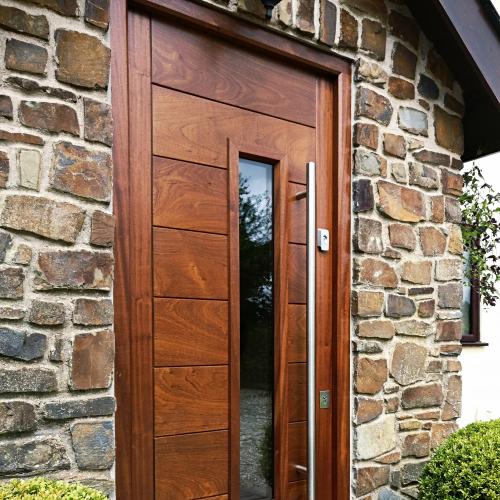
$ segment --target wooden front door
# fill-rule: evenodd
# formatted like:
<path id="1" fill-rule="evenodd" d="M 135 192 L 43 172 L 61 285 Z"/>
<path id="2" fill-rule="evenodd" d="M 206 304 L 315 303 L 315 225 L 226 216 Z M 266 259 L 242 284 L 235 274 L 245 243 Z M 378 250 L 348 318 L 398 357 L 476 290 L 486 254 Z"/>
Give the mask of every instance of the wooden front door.
<path id="1" fill-rule="evenodd" d="M 131 498 L 184 500 L 201 498 L 236 500 L 307 499 L 307 349 L 306 348 L 306 163 L 317 162 L 317 226 L 333 232 L 333 84 L 326 78 L 177 22 L 132 11 L 128 19 L 129 152 L 130 163 L 128 276 L 127 277 L 130 304 L 130 386 L 126 390 L 131 404 L 126 420 L 131 432 L 129 466 Z M 335 238 L 329 252 L 316 252 L 316 391 L 326 391 L 334 396 L 328 408 L 316 405 L 316 491 L 318 499 L 331 500 L 334 491 L 333 466 L 336 452 L 332 425 L 335 411 L 333 301 Z"/>

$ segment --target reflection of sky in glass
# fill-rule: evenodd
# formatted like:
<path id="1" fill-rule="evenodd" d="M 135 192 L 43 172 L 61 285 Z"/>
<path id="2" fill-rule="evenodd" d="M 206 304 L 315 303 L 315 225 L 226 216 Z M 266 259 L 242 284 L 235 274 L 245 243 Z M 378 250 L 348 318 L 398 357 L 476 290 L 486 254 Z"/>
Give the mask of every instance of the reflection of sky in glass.
<path id="1" fill-rule="evenodd" d="M 266 164 L 259 162 L 241 158 L 240 161 L 240 176 L 246 180 L 249 190 L 250 196 L 256 197 L 257 195 L 260 199 L 260 204 L 259 209 L 263 209 L 265 207 L 266 203 L 272 196 L 272 169 Z"/>

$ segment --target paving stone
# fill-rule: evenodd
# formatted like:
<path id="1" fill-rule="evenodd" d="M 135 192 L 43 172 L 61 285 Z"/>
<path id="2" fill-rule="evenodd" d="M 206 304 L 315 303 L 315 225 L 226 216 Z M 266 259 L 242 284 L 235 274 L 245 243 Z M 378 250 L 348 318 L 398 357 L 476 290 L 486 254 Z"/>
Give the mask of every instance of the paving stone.
<path id="1" fill-rule="evenodd" d="M 390 369 L 390 373 L 401 386 L 406 386 L 425 379 L 426 369 L 426 364 L 428 353 L 427 348 L 411 342 L 405 342 L 403 343 L 398 343 L 394 349 Z"/>
<path id="2" fill-rule="evenodd" d="M 61 420 L 79 418 L 106 416 L 112 415 L 115 410 L 115 399 L 111 396 L 104 396 L 102 397 L 96 397 L 88 399 L 75 399 L 63 401 L 57 401 L 46 403 L 43 411 L 45 420 Z"/>
<path id="3" fill-rule="evenodd" d="M 9 39 L 6 41 L 5 56 L 5 63 L 6 69 L 43 75 L 45 73 L 48 56 L 47 50 L 43 47 L 30 43 L 15 39 Z"/>
<path id="4" fill-rule="evenodd" d="M 111 468 L 114 462 L 114 446 L 113 421 L 103 421 L 105 422 L 79 423 L 71 425 L 71 433 L 73 448 L 75 452 L 75 456 L 79 469 L 84 470 L 106 470 Z"/>
<path id="5" fill-rule="evenodd" d="M 356 116 L 361 116 L 370 118 L 384 125 L 388 125 L 392 117 L 393 109 L 390 100 L 386 97 L 364 87 L 360 87 L 358 90 L 356 100 Z"/>

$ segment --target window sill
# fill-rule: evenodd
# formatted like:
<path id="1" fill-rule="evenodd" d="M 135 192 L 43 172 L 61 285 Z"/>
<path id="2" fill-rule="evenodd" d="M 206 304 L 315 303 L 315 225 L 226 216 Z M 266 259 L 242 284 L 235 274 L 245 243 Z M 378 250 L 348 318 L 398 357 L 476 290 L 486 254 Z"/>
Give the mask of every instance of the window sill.
<path id="1" fill-rule="evenodd" d="M 471 341 L 473 342 L 467 341 L 462 341 L 461 343 L 463 347 L 469 346 L 470 347 L 482 347 L 489 346 L 489 344 L 484 342 L 478 341 Z"/>

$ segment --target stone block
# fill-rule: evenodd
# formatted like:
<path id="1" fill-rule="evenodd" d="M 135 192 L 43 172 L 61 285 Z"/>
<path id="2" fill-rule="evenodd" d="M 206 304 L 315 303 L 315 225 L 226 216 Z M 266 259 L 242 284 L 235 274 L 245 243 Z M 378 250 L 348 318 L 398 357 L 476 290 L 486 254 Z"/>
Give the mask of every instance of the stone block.
<path id="1" fill-rule="evenodd" d="M 356 249 L 361 252 L 373 254 L 379 254 L 383 251 L 382 232 L 382 226 L 381 222 L 376 220 L 363 218 L 359 218 L 356 220 L 355 241 Z"/>
<path id="2" fill-rule="evenodd" d="M 364 146 L 368 148 L 373 150 L 377 150 L 378 146 L 379 132 L 378 126 L 374 124 L 362 123 L 359 122 L 355 124 L 354 131 L 354 136 L 353 141 L 355 146 Z"/>
<path id="3" fill-rule="evenodd" d="M 424 196 L 421 192 L 395 184 L 380 180 L 377 184 L 379 196 L 379 202 L 378 207 L 379 211 L 393 219 L 405 222 L 418 222 L 426 219 L 426 209 Z"/>
<path id="4" fill-rule="evenodd" d="M 110 0 L 85 0 L 85 8 L 84 17 L 86 22 L 93 25 L 103 29 L 107 29 L 108 28 L 110 12 Z"/>
<path id="5" fill-rule="evenodd" d="M 448 321 L 437 321 L 437 332 L 436 341 L 449 341 L 460 340 L 462 336 L 462 321 Z"/>
<path id="6" fill-rule="evenodd" d="M 114 242 L 114 215 L 100 211 L 94 211 L 92 215 L 91 226 L 90 243 L 93 245 L 107 247 L 112 247 Z"/>
<path id="7" fill-rule="evenodd" d="M 444 233 L 440 230 L 434 227 L 422 227 L 419 232 L 422 251 L 425 256 L 438 256 L 443 255 L 446 245 L 446 237 Z"/>
<path id="8" fill-rule="evenodd" d="M 24 195 L 9 195 L 6 199 L 0 218 L 0 225 L 6 228 L 33 233 L 53 240 L 74 243 L 82 227 L 85 216 L 85 211 L 73 204 L 55 201 L 48 198 Z"/>
<path id="9" fill-rule="evenodd" d="M 368 284 L 377 286 L 381 286 L 385 288 L 396 288 L 398 284 L 398 278 L 394 268 L 382 260 L 378 260 L 373 258 L 368 258 L 356 261 L 354 270 L 355 280 L 357 283 Z"/>
<path id="10" fill-rule="evenodd" d="M 363 14 L 367 14 L 385 21 L 387 16 L 387 8 L 384 0 L 341 0 L 341 4 L 344 4 L 353 9 Z"/>
<path id="11" fill-rule="evenodd" d="M 426 98 L 434 100 L 439 98 L 439 88 L 434 80 L 423 74 L 421 74 L 419 79 L 418 88 L 419 94 Z"/>
<path id="12" fill-rule="evenodd" d="M 427 348 L 411 342 L 405 342 L 403 343 L 398 343 L 394 349 L 391 362 L 390 372 L 393 377 L 400 385 L 404 386 L 409 385 L 424 379 L 426 372 L 426 364 L 428 353 Z"/>
<path id="13" fill-rule="evenodd" d="M 48 393 L 57 391 L 58 386 L 57 381 L 56 372 L 48 368 L 40 368 L 30 367 L 28 368 L 17 368 L 13 369 L 5 368 L 0 368 L 0 393 Z"/>
<path id="14" fill-rule="evenodd" d="M 80 470 L 106 470 L 111 468 L 114 462 L 114 444 L 113 425 L 112 421 L 105 421 L 101 422 L 77 423 L 71 426 L 71 438 L 77 464 Z"/>
<path id="15" fill-rule="evenodd" d="M 17 401 L 4 401 L 0 402 L 0 435 L 13 433 L 17 433 L 33 431 L 37 428 L 37 424 L 35 411 L 35 407 L 30 403 L 16 400 Z"/>
<path id="16" fill-rule="evenodd" d="M 381 175 L 386 168 L 386 160 L 374 152 L 361 149 L 356 149 L 354 153 L 354 170 L 357 175 L 372 176 Z"/>
<path id="17" fill-rule="evenodd" d="M 37 333 L 29 333 L 16 331 L 9 328 L 0 327 L 0 355 L 24 361 L 31 361 L 43 357 L 46 349 L 47 339 L 45 335 Z"/>
<path id="18" fill-rule="evenodd" d="M 409 165 L 409 180 L 410 184 L 419 186 L 425 189 L 434 190 L 439 188 L 439 177 L 437 172 L 434 168 L 424 165 L 420 163 L 410 162 Z"/>
<path id="19" fill-rule="evenodd" d="M 73 145 L 67 142 L 59 142 L 54 147 L 51 187 L 59 191 L 69 193 L 80 197 L 108 203 L 111 198 L 112 183 L 111 158 L 108 153 L 91 151 L 83 147 Z"/>
<path id="20" fill-rule="evenodd" d="M 402 395 L 402 407 L 405 409 L 424 408 L 442 405 L 443 399 L 443 391 L 440 383 L 431 383 L 429 384 L 425 384 L 409 387 L 404 389 Z"/>
<path id="21" fill-rule="evenodd" d="M 380 65 L 374 62 L 368 61 L 364 59 L 359 58 L 355 66 L 354 80 L 357 82 L 366 82 L 370 83 L 375 86 L 382 88 L 384 87 L 388 80 L 388 75 Z"/>
<path id="22" fill-rule="evenodd" d="M 43 300 L 33 300 L 31 304 L 28 320 L 31 323 L 43 326 L 55 326 L 64 324 L 65 318 L 65 307 L 63 303 L 42 301 Z"/>
<path id="23" fill-rule="evenodd" d="M 394 73 L 405 77 L 411 80 L 414 80 L 417 60 L 417 57 L 415 53 L 408 49 L 402 44 L 398 42 L 395 42 L 392 55 L 392 69 Z"/>
<path id="24" fill-rule="evenodd" d="M 416 284 L 426 285 L 430 284 L 432 276 L 432 261 L 422 261 L 408 261 L 403 263 L 401 274 L 401 280 Z"/>
<path id="25" fill-rule="evenodd" d="M 415 98 L 415 88 L 414 84 L 406 80 L 397 77 L 391 76 L 388 82 L 388 89 L 391 94 L 395 97 L 399 99 L 406 100 L 411 100 Z"/>
<path id="26" fill-rule="evenodd" d="M 37 37 L 45 40 L 49 40 L 49 25 L 46 16 L 42 15 L 32 15 L 23 10 L 13 7 L 5 6 L 0 6 L 0 27 L 12 31 Z"/>
<path id="27" fill-rule="evenodd" d="M 382 400 L 362 397 L 356 397 L 354 401 L 355 405 L 355 423 L 358 425 L 369 422 L 375 419 L 382 414 L 383 410 L 383 405 Z"/>
<path id="28" fill-rule="evenodd" d="M 435 276 L 436 280 L 441 281 L 447 281 L 458 280 L 462 279 L 463 275 L 463 270 L 464 264 L 462 259 L 455 258 L 453 259 L 441 259 L 436 262 Z"/>
<path id="29" fill-rule="evenodd" d="M 372 320 L 370 321 L 366 321 L 360 322 L 357 326 L 357 333 L 358 337 L 369 338 L 376 338 L 380 339 L 389 340 L 395 335 L 395 330 L 394 325 L 392 321 L 384 320 Z"/>
<path id="30" fill-rule="evenodd" d="M 441 308 L 459 309 L 462 307 L 463 297 L 463 286 L 461 282 L 451 283 L 443 284 L 438 286 L 438 306 Z"/>
<path id="31" fill-rule="evenodd" d="M 357 393 L 364 394 L 375 394 L 381 390 L 387 379 L 388 374 L 387 363 L 386 359 L 374 359 L 366 357 L 358 357 L 355 364 L 354 386 Z"/>
<path id="32" fill-rule="evenodd" d="M 38 191 L 40 187 L 41 159 L 40 152 L 35 150 L 20 149 L 18 155 L 19 179 L 19 185 L 25 188 Z"/>
<path id="33" fill-rule="evenodd" d="M 396 134 L 384 133 L 384 153 L 403 159 L 406 157 L 406 143 L 404 137 Z"/>
<path id="34" fill-rule="evenodd" d="M 0 306 L 0 320 L 17 321 L 23 319 L 25 315 L 25 310 L 19 307 L 5 306 Z"/>
<path id="35" fill-rule="evenodd" d="M 448 222 L 460 224 L 462 220 L 461 207 L 459 202 L 457 199 L 449 197 L 445 197 L 445 220 Z"/>
<path id="36" fill-rule="evenodd" d="M 0 117 L 11 119 L 13 118 L 13 108 L 12 101 L 10 97 L 11 96 L 4 95 L 0 95 Z M 1 10 L 2 6 L 0 6 Z M 0 14 L 1 16 L 1 11 Z"/>
<path id="37" fill-rule="evenodd" d="M 0 233 L 0 262 L 3 262 L 5 260 L 6 254 L 8 250 L 11 246 L 12 240 L 12 235 L 6 232 L 2 231 Z"/>
<path id="38" fill-rule="evenodd" d="M 391 170 L 392 176 L 396 182 L 404 184 L 408 184 L 408 173 L 407 168 L 405 163 L 397 162 L 391 164 Z"/>
<path id="39" fill-rule="evenodd" d="M 419 479 L 427 462 L 426 461 L 422 462 L 410 463 L 405 463 L 401 468 L 401 481 L 402 485 L 406 485 L 418 482 Z"/>
<path id="40" fill-rule="evenodd" d="M 342 48 L 353 50 L 357 50 L 358 40 L 358 31 L 359 33 L 358 23 L 355 17 L 350 14 L 347 10 L 341 8 L 340 15 L 340 32 L 338 45 Z"/>
<path id="41" fill-rule="evenodd" d="M 6 43 L 5 54 L 5 65 L 6 69 L 17 71 L 43 75 L 45 73 L 48 56 L 47 50 L 43 47 L 30 43 L 15 39 L 8 39 Z"/>
<path id="42" fill-rule="evenodd" d="M 444 101 L 445 106 L 452 111 L 456 113 L 461 117 L 463 117 L 465 113 L 465 107 L 463 103 L 459 101 L 450 94 L 448 92 L 445 96 Z"/>
<path id="43" fill-rule="evenodd" d="M 385 59 L 386 43 L 386 30 L 383 25 L 376 21 L 365 18 L 362 22 L 361 49 L 365 50 L 371 57 L 381 61 Z"/>
<path id="44" fill-rule="evenodd" d="M 79 125 L 76 111 L 68 105 L 49 102 L 25 101 L 21 101 L 19 108 L 19 118 L 21 123 L 26 126 L 54 133 L 58 133 L 65 132 L 77 136 L 79 135 Z"/>
<path id="45" fill-rule="evenodd" d="M 430 454 L 430 434 L 427 432 L 422 432 L 420 433 L 414 433 L 408 434 L 403 438 L 402 449 L 402 457 L 406 457 L 411 456 L 419 458 L 425 457 Z"/>
<path id="46" fill-rule="evenodd" d="M 337 29 L 337 6 L 329 0 L 321 0 L 320 7 L 320 32 L 319 36 L 321 42 L 331 47 L 334 46 Z"/>
<path id="47" fill-rule="evenodd" d="M 427 64 L 426 69 L 432 74 L 444 85 L 449 88 L 452 88 L 454 79 L 446 63 L 432 47 L 429 51 L 427 58 Z"/>
<path id="48" fill-rule="evenodd" d="M 408 250 L 414 250 L 416 246 L 416 238 L 415 233 L 413 229 L 410 225 L 396 224 L 390 224 L 388 227 L 389 232 L 389 236 L 391 245 L 398 248 L 402 248 Z"/>
<path id="49" fill-rule="evenodd" d="M 355 431 L 355 436 L 354 440 L 356 449 L 355 454 L 356 458 L 360 460 L 366 460 L 374 458 L 386 453 L 395 448 L 396 444 L 395 415 L 387 415 L 374 421 L 358 426 Z"/>
<path id="50" fill-rule="evenodd" d="M 430 197 L 431 205 L 431 221 L 438 223 L 443 223 L 445 219 L 445 198 L 439 195 Z"/>
<path id="51" fill-rule="evenodd" d="M 388 294 L 386 308 L 385 312 L 388 317 L 399 318 L 407 316 L 411 316 L 415 313 L 416 309 L 415 302 L 411 299 L 403 296 L 392 294 Z"/>
<path id="52" fill-rule="evenodd" d="M 356 213 L 373 210 L 374 206 L 374 197 L 373 188 L 370 180 L 366 179 L 360 179 L 353 182 L 353 211 Z"/>
<path id="53" fill-rule="evenodd" d="M 459 155 L 462 155 L 464 151 L 464 136 L 462 120 L 458 117 L 447 112 L 439 106 L 435 104 L 434 109 L 434 119 L 435 137 L 437 144 Z"/>
<path id="54" fill-rule="evenodd" d="M 99 142 L 112 147 L 113 135 L 113 124 L 112 120 L 111 107 L 107 104 L 86 98 L 84 100 L 84 135 L 85 139 L 95 142 Z"/>
<path id="55" fill-rule="evenodd" d="M 463 178 L 460 174 L 456 174 L 445 169 L 442 169 L 441 174 L 441 179 L 443 191 L 444 194 L 449 194 L 455 196 L 459 196 L 462 194 L 463 184 Z"/>
<path id="56" fill-rule="evenodd" d="M 461 227 L 457 225 L 453 225 L 450 230 L 448 240 L 448 252 L 457 255 L 462 255 L 463 251 L 463 244 Z"/>
<path id="57" fill-rule="evenodd" d="M 38 5 L 38 6 L 50 9 L 57 13 L 65 16 L 76 17 L 79 13 L 78 4 L 78 0 L 21 0 L 27 2 Z"/>
<path id="58" fill-rule="evenodd" d="M 438 166 L 443 166 L 448 167 L 450 164 L 450 156 L 446 154 L 441 153 L 425 149 L 421 149 L 423 150 L 418 151 L 413 154 L 414 158 L 420 162 Z"/>
<path id="59" fill-rule="evenodd" d="M 353 315 L 363 317 L 371 317 L 380 316 L 382 313 L 384 301 L 384 293 L 375 291 L 354 291 L 352 295 L 352 311 Z"/>
<path id="60" fill-rule="evenodd" d="M 13 87 L 18 89 L 27 94 L 43 94 L 72 103 L 76 103 L 78 99 L 76 94 L 65 89 L 43 85 L 36 81 L 29 79 L 16 76 L 10 76 L 6 78 L 6 82 Z"/>
<path id="61" fill-rule="evenodd" d="M 14 255 L 13 262 L 16 264 L 27 266 L 31 263 L 33 251 L 28 245 L 20 243 L 18 246 Z"/>
<path id="62" fill-rule="evenodd" d="M 422 321 L 414 320 L 408 320 L 395 323 L 395 328 L 398 335 L 410 336 L 421 337 L 427 337 L 431 335 L 434 331 L 433 324 Z"/>
<path id="63" fill-rule="evenodd" d="M 356 116 L 361 116 L 372 119 L 384 125 L 388 125 L 392 117 L 393 109 L 391 104 L 388 98 L 364 87 L 358 89 L 356 100 Z"/>
<path id="64" fill-rule="evenodd" d="M 430 318 L 434 315 L 435 311 L 435 300 L 431 299 L 432 300 L 425 300 L 418 302 L 418 316 L 424 318 Z"/>
<path id="65" fill-rule="evenodd" d="M 299 2 L 297 8 L 297 28 L 304 33 L 308 35 L 314 35 L 315 31 L 314 18 L 315 5 L 315 0 L 304 0 Z"/>
<path id="66" fill-rule="evenodd" d="M 355 482 L 356 486 L 355 489 L 357 497 L 370 493 L 379 487 L 389 483 L 390 475 L 390 468 L 387 464 L 386 466 L 365 466 L 356 468 L 355 477 Z"/>
<path id="67" fill-rule="evenodd" d="M 105 396 L 101 397 L 96 397 L 88 399 L 75 399 L 63 401 L 54 401 L 45 404 L 43 410 L 44 418 L 48 420 L 62 420 L 78 418 L 82 418 L 106 416 L 112 415 L 115 410 L 115 399 L 111 396 Z"/>
<path id="68" fill-rule="evenodd" d="M 100 299 L 78 298 L 75 302 L 75 307 L 73 315 L 73 323 L 78 325 L 93 326 L 103 326 L 112 324 L 113 320 L 113 305 L 111 299 Z"/>
<path id="69" fill-rule="evenodd" d="M 15 142 L 25 143 L 26 144 L 44 146 L 45 142 L 41 137 L 32 134 L 15 132 L 11 132 L 4 130 L 0 130 L 0 141 Z"/>
<path id="70" fill-rule="evenodd" d="M 401 129 L 416 135 L 428 136 L 428 119 L 426 113 L 417 109 L 408 107 L 400 107 L 398 115 L 398 122 Z"/>
<path id="71" fill-rule="evenodd" d="M 0 189 L 2 189 L 6 188 L 9 176 L 10 168 L 10 164 L 8 156 L 5 152 L 1 151 L 0 152 Z"/>
<path id="72" fill-rule="evenodd" d="M 420 29 L 413 18 L 405 16 L 394 10 L 392 10 L 389 15 L 388 23 L 390 33 L 399 38 L 407 42 L 418 50 L 420 34 Z"/>
<path id="73" fill-rule="evenodd" d="M 7 266 L 0 266 L 0 299 L 21 299 L 24 295 L 24 280 L 25 278 L 24 271 L 21 267 Z"/>

